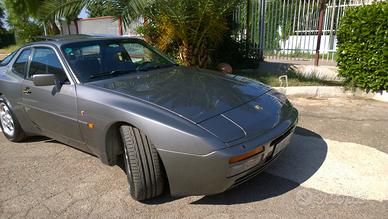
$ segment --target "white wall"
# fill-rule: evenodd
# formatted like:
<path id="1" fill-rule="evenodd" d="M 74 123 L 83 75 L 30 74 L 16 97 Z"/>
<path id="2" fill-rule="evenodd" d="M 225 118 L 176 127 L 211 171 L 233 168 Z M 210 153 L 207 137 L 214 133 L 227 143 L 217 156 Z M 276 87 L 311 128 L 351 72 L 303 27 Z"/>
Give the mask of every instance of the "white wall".
<path id="1" fill-rule="evenodd" d="M 317 35 L 292 35 L 294 36 L 289 36 L 289 38 L 285 41 L 281 40 L 280 43 L 280 48 L 286 50 L 286 53 L 291 53 L 293 49 L 294 50 L 305 50 L 304 52 L 308 52 L 315 51 L 317 43 Z M 333 37 L 333 46 L 331 50 L 330 45 L 330 35 L 322 35 L 321 40 L 320 47 L 320 52 L 323 53 L 334 52 L 336 48 L 337 40 L 336 36 L 335 35 L 331 36 Z"/>
<path id="2" fill-rule="evenodd" d="M 119 21 L 114 19 L 111 17 L 101 17 L 99 18 L 90 18 L 80 19 L 77 21 L 78 29 L 78 34 L 99 35 L 118 36 L 120 35 L 119 26 Z M 134 22 L 127 28 L 123 28 L 123 35 L 128 36 L 138 36 L 140 35 L 136 32 L 136 28 L 143 23 L 143 19 L 139 19 Z M 61 33 L 64 34 L 77 34 L 77 30 L 76 26 L 74 22 L 69 26 L 70 32 L 68 30 L 68 25 L 65 21 L 60 22 L 62 28 Z"/>
<path id="3" fill-rule="evenodd" d="M 114 20 L 111 18 L 107 18 L 109 19 L 82 19 L 77 22 L 78 26 L 79 34 L 100 35 L 110 35 L 119 36 L 119 24 L 118 20 Z"/>

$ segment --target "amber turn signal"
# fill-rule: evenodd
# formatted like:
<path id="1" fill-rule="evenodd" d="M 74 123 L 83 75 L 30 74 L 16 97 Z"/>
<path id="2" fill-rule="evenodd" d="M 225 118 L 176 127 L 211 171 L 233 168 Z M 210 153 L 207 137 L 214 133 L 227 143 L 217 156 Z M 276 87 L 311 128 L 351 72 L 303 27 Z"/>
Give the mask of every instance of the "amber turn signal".
<path id="1" fill-rule="evenodd" d="M 87 123 L 87 127 L 90 129 L 96 128 L 94 127 L 96 126 L 92 123 Z"/>
<path id="2" fill-rule="evenodd" d="M 256 155 L 264 151 L 264 146 L 259 146 L 261 147 L 258 147 L 248 152 L 241 155 L 240 155 L 230 158 L 229 163 L 230 164 L 231 164 L 247 159 Z"/>

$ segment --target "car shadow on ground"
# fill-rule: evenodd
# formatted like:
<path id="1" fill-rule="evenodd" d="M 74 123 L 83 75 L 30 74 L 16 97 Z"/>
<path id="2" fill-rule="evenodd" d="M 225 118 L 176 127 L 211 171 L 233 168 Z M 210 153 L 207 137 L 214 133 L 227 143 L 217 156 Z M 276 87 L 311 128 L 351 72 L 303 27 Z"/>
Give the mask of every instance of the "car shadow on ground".
<path id="1" fill-rule="evenodd" d="M 288 147 L 272 165 L 268 169 L 249 181 L 220 194 L 214 195 L 204 196 L 198 200 L 191 203 L 199 205 L 203 204 L 222 205 L 228 205 L 254 202 L 263 200 L 281 195 L 296 188 L 302 183 L 310 178 L 322 165 L 327 155 L 327 144 L 320 135 L 311 131 L 297 126 L 294 138 Z M 167 193 L 158 198 L 149 200 L 142 203 L 151 205 L 160 204 L 173 201 L 180 198 L 171 197 Z M 292 181 L 283 176 L 292 176 Z"/>
<path id="2" fill-rule="evenodd" d="M 30 143 L 41 142 L 45 142 L 56 141 L 54 140 L 44 136 L 30 136 L 28 137 L 19 143 Z"/>

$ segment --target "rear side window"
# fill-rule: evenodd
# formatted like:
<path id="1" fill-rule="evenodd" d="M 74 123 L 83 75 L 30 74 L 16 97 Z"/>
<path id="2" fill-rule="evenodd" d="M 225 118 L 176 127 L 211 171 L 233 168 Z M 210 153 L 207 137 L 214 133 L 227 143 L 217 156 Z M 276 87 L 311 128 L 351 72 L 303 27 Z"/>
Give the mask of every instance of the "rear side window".
<path id="1" fill-rule="evenodd" d="M 23 50 L 13 65 L 13 71 L 17 74 L 23 77 L 27 76 L 26 75 L 28 61 L 30 53 L 31 52 L 30 49 L 25 49 L 27 50 Z"/>
<path id="2" fill-rule="evenodd" d="M 58 57 L 54 51 L 52 49 L 48 48 L 35 48 L 33 54 L 29 70 L 29 78 L 32 78 L 33 75 L 38 74 L 55 74 L 60 81 L 64 82 L 68 81 L 67 78 L 66 74 L 60 62 Z"/>

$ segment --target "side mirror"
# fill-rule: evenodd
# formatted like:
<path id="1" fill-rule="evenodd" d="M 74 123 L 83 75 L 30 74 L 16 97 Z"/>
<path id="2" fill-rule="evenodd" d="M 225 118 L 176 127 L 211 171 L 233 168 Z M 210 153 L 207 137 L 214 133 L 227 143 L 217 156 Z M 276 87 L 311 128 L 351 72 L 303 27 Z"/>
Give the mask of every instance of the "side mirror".
<path id="1" fill-rule="evenodd" d="M 35 74 L 37 75 L 33 75 L 32 79 L 35 86 L 47 86 L 56 85 L 58 80 L 56 76 L 53 74 Z"/>

